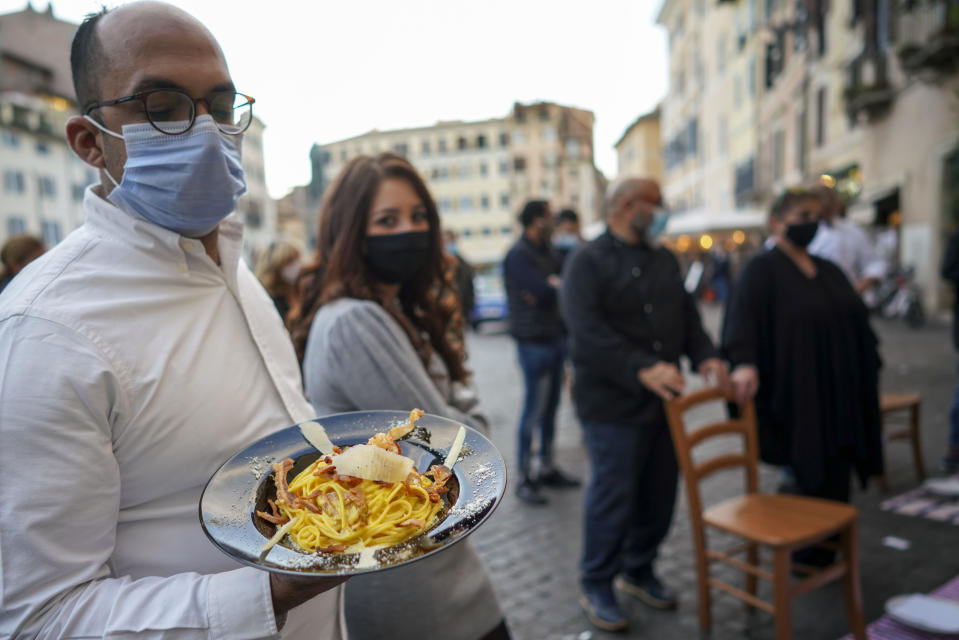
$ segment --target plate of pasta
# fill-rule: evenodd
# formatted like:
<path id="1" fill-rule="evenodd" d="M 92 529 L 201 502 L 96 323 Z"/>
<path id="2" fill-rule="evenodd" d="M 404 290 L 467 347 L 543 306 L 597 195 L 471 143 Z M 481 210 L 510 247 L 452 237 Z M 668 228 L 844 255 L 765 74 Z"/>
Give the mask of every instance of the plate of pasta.
<path id="1" fill-rule="evenodd" d="M 455 421 L 416 411 L 369 411 L 334 414 L 284 429 L 257 441 L 225 462 L 211 477 L 200 498 L 199 515 L 204 532 L 220 550 L 240 562 L 274 572 L 302 575 L 355 575 L 400 566 L 442 551 L 472 533 L 490 516 L 505 494 L 506 466 L 500 453 L 484 435 Z"/>

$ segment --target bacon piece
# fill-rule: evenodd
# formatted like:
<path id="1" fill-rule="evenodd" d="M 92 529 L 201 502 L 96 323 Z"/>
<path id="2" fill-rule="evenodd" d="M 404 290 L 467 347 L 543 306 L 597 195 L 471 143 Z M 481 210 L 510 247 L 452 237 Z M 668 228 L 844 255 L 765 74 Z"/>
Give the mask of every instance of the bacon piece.
<path id="1" fill-rule="evenodd" d="M 408 526 L 415 526 L 421 528 L 425 527 L 426 523 L 423 520 L 415 518 L 411 518 L 399 523 L 398 527 L 399 526 L 403 527 Z"/>
<path id="2" fill-rule="evenodd" d="M 334 477 L 336 469 L 334 465 L 328 463 L 326 466 L 318 468 L 312 473 L 316 477 Z"/>
<path id="3" fill-rule="evenodd" d="M 367 444 L 381 448 L 399 454 L 403 453 L 395 441 L 407 435 L 414 429 L 415 423 L 424 413 L 421 409 L 413 409 L 410 414 L 407 423 L 394 427 L 385 433 L 380 433 L 376 434 L 368 440 Z"/>
<path id="4" fill-rule="evenodd" d="M 282 516 L 276 516 L 257 510 L 256 513 L 259 517 L 266 521 L 276 525 L 281 525 L 286 524 L 290 519 Z"/>
<path id="5" fill-rule="evenodd" d="M 321 513 L 320 509 L 310 500 L 300 499 L 302 498 L 297 498 L 294 504 L 294 508 L 302 508 L 310 511 L 317 514 Z"/>
<path id="6" fill-rule="evenodd" d="M 340 447 L 334 444 L 333 449 L 334 454 L 341 454 L 343 451 L 344 450 Z"/>
<path id="7" fill-rule="evenodd" d="M 346 475 L 338 475 L 333 476 L 334 480 L 338 482 L 342 486 L 347 489 L 351 489 L 357 486 L 363 482 L 363 479 L 358 477 Z"/>
<path id="8" fill-rule="evenodd" d="M 430 469 L 425 475 L 431 475 L 434 481 L 433 486 L 442 487 L 448 480 L 453 475 L 451 469 L 450 469 L 444 465 L 432 465 Z"/>
<path id="9" fill-rule="evenodd" d="M 354 503 L 356 506 L 362 510 L 366 508 L 366 501 L 365 492 L 358 488 L 352 488 L 346 493 L 346 498 Z"/>
<path id="10" fill-rule="evenodd" d="M 293 506 L 298 499 L 288 491 L 287 475 L 294 465 L 294 460 L 287 458 L 280 462 L 273 464 L 274 476 L 274 481 L 276 488 L 277 502 L 289 506 Z"/>
<path id="11" fill-rule="evenodd" d="M 336 494 L 333 490 L 324 494 L 324 498 L 322 506 L 324 511 L 331 517 L 337 517 L 339 513 L 337 508 L 338 504 L 334 501 Z"/>
<path id="12" fill-rule="evenodd" d="M 394 483 L 390 482 L 382 481 L 374 481 L 377 485 L 388 488 L 392 487 Z"/>

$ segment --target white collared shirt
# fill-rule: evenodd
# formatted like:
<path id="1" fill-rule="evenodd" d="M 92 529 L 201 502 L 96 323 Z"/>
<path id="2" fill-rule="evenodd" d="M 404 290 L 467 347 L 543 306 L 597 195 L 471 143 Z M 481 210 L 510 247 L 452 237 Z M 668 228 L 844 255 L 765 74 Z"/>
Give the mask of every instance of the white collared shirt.
<path id="1" fill-rule="evenodd" d="M 338 638 L 337 589 L 291 611 L 281 634 L 276 631 L 268 573 L 236 563 L 206 540 L 197 516 L 199 495 L 209 477 L 227 458 L 264 435 L 315 415 L 304 397 L 293 348 L 273 304 L 240 257 L 242 228 L 232 216 L 219 225 L 219 267 L 209 258 L 201 244 L 120 210 L 88 189 L 84 201 L 86 224 L 15 277 L 0 299 L 0 637 L 85 638 L 264 638 Z"/>
<path id="2" fill-rule="evenodd" d="M 887 267 L 886 262 L 878 254 L 866 233 L 856 224 L 848 220 L 836 217 L 831 224 L 821 222 L 814 238 L 806 250 L 811 254 L 831 261 L 841 268 L 851 283 L 855 284 L 864 278 L 881 279 L 886 275 Z"/>

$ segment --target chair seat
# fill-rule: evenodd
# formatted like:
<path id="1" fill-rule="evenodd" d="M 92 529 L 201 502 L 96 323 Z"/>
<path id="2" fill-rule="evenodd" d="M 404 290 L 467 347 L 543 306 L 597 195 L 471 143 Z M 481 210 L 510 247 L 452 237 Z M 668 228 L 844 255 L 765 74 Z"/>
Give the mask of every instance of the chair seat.
<path id="1" fill-rule="evenodd" d="M 704 522 L 716 528 L 771 547 L 802 545 L 818 541 L 844 528 L 857 517 L 857 509 L 847 504 L 815 498 L 790 495 L 750 494 L 726 500 L 702 512 Z"/>
<path id="2" fill-rule="evenodd" d="M 907 409 L 919 404 L 920 402 L 920 394 L 916 393 L 883 393 L 880 397 L 880 411 L 883 413 Z"/>

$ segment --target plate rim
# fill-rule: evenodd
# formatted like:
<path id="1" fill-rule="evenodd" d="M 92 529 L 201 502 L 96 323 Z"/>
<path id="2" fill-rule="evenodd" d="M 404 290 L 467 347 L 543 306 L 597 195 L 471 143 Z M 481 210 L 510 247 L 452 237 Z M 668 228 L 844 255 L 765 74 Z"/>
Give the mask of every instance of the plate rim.
<path id="1" fill-rule="evenodd" d="M 479 430 L 460 421 L 437 414 L 423 413 L 424 418 L 438 419 L 467 429 L 467 437 L 477 437 L 486 443 L 502 470 L 502 485 L 491 494 L 492 501 L 489 507 L 463 534 L 454 536 L 447 535 L 442 539 L 450 541 L 437 548 L 405 560 L 388 564 L 376 564 L 361 568 L 350 566 L 323 571 L 307 568 L 300 570 L 264 564 L 235 553 L 215 536 L 207 525 L 207 520 L 204 516 L 204 500 L 213 481 L 225 468 L 263 441 L 285 432 L 290 432 L 307 422 L 320 422 L 333 418 L 342 419 L 361 415 L 365 417 L 378 414 L 386 416 L 385 421 L 407 418 L 410 412 L 401 410 L 377 409 L 373 410 L 357 410 L 325 414 L 276 430 L 257 439 L 224 460 L 208 478 L 199 497 L 197 508 L 201 528 L 208 539 L 217 549 L 236 562 L 272 573 L 301 577 L 305 579 L 314 578 L 349 577 L 398 568 L 436 554 L 461 542 L 488 520 L 500 505 L 505 495 L 508 481 L 508 468 L 504 457 L 490 438 Z M 441 450 L 415 443 L 418 448 L 442 457 Z M 254 491 L 272 472 L 271 468 L 254 481 Z M 242 528 L 255 527 L 251 520 L 246 520 L 248 513 L 244 507 Z M 455 475 L 461 468 L 468 457 L 458 460 L 452 469 Z M 429 530 L 421 535 L 425 535 L 446 523 L 445 519 Z M 303 436 L 303 447 L 313 447 Z M 465 473 L 458 480 L 462 486 Z"/>
<path id="2" fill-rule="evenodd" d="M 897 622 L 910 628 L 932 633 L 941 634 L 955 634 L 959 633 L 959 618 L 957 618 L 956 626 L 948 629 L 921 624 L 906 619 L 894 613 L 895 606 L 900 603 L 914 596 L 920 596 L 944 602 L 955 607 L 959 613 L 959 601 L 941 596 L 919 593 L 909 593 L 893 596 L 886 600 L 884 607 L 886 615 Z"/>

